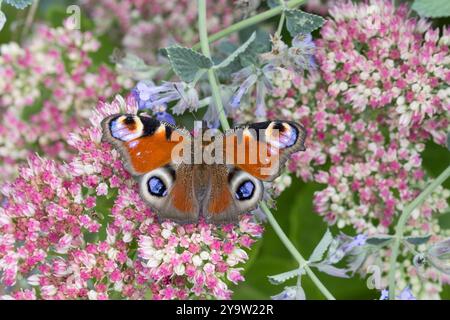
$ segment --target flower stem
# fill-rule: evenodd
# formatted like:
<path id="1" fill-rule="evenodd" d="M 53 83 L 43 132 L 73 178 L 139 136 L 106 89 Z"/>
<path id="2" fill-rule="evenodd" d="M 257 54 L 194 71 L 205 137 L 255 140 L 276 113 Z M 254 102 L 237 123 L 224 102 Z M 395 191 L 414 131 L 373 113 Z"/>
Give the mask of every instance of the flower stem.
<path id="1" fill-rule="evenodd" d="M 236 23 L 208 37 L 208 42 L 211 43 L 223 38 L 233 33 L 251 26 L 271 18 L 278 15 L 283 12 L 283 10 L 287 8 L 290 9 L 294 8 L 302 4 L 306 0 L 292 0 L 285 3 L 285 6 L 278 6 L 269 10 L 256 15 Z M 201 43 L 198 43 L 193 46 L 194 51 L 201 47 Z"/>
<path id="2" fill-rule="evenodd" d="M 405 208 L 400 217 L 397 223 L 396 228 L 395 238 L 394 242 L 392 246 L 392 251 L 390 259 L 390 265 L 388 278 L 389 280 L 389 299 L 391 300 L 395 299 L 395 281 L 396 265 L 401 241 L 403 237 L 404 231 L 405 226 L 411 214 L 414 210 L 416 208 L 424 202 L 428 196 L 450 176 L 450 166 L 448 166 L 426 189 Z"/>
<path id="3" fill-rule="evenodd" d="M 213 99 L 217 109 L 219 116 L 220 123 L 224 130 L 228 130 L 230 127 L 228 123 L 227 119 L 222 102 L 219 85 L 217 79 L 214 69 L 208 69 L 208 78 L 210 83 Z M 198 24 L 200 39 L 200 43 L 202 52 L 205 56 L 209 58 L 211 57 L 208 40 L 206 22 L 206 0 L 198 0 Z"/>
<path id="4" fill-rule="evenodd" d="M 26 19 L 24 28 L 23 28 L 21 33 L 20 40 L 22 41 L 29 32 L 35 16 L 36 14 L 37 9 L 39 5 L 39 0 L 35 0 L 32 4 L 28 11 Z"/>
<path id="5" fill-rule="evenodd" d="M 276 33 L 277 36 L 280 36 L 284 25 L 285 19 L 285 13 L 283 9 L 281 15 L 278 26 Z M 284 0 L 279 0 L 280 2 L 280 7 L 281 5 L 284 9 L 285 8 L 286 4 L 285 4 Z"/>
<path id="6" fill-rule="evenodd" d="M 301 267 L 305 268 L 306 272 L 318 288 L 325 296 L 328 300 L 334 300 L 335 298 L 321 282 L 307 264 L 307 262 L 297 250 L 279 225 L 267 206 L 265 202 L 261 202 L 260 205 L 262 209 L 266 214 L 271 225 L 282 242 L 297 261 Z M 200 39 L 200 45 L 202 52 L 205 56 L 210 57 L 209 42 L 211 38 L 208 39 L 206 25 L 206 0 L 198 0 L 198 23 Z M 219 87 L 216 75 L 213 69 L 208 69 L 208 76 L 214 101 L 217 109 L 222 127 L 224 130 L 228 130 L 230 127 L 223 108 Z M 290 1 L 287 5 L 294 3 L 300 4 L 303 1 Z"/>
<path id="7" fill-rule="evenodd" d="M 314 273 L 308 265 L 307 262 L 295 247 L 286 235 L 276 220 L 265 202 L 261 201 L 260 204 L 261 209 L 263 210 L 267 217 L 269 222 L 277 235 L 288 250 L 294 258 L 299 263 L 300 267 L 304 268 L 306 272 L 317 287 L 328 300 L 335 300 L 335 298 L 323 284 Z"/>

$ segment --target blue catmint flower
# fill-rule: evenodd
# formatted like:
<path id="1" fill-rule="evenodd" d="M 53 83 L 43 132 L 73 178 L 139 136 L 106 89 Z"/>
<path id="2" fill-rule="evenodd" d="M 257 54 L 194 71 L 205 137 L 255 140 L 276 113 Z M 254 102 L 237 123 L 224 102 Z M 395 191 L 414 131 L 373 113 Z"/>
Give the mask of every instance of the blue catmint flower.
<path id="1" fill-rule="evenodd" d="M 274 72 L 276 67 L 270 64 L 266 64 L 263 68 L 258 69 L 252 66 L 247 67 L 233 74 L 233 84 L 237 86 L 235 92 L 231 98 L 229 103 L 230 107 L 235 109 L 239 107 L 244 96 L 245 95 L 251 95 L 252 88 L 256 83 L 256 108 L 255 112 L 256 116 L 264 118 L 266 114 L 265 97 L 267 92 L 273 89 L 272 81 Z"/>
<path id="2" fill-rule="evenodd" d="M 300 34 L 295 36 L 292 42 L 292 46 L 288 50 L 288 57 L 292 60 L 296 67 L 302 70 L 312 69 L 316 69 L 316 64 L 314 58 L 314 54 L 317 46 L 313 42 L 311 34 Z"/>
<path id="3" fill-rule="evenodd" d="M 405 287 L 400 293 L 397 297 L 398 300 L 417 300 L 416 298 L 412 293 L 409 287 Z"/>
<path id="4" fill-rule="evenodd" d="M 199 106 L 199 100 L 197 92 L 195 88 L 183 82 L 165 82 L 157 87 L 152 82 L 146 82 L 140 81 L 133 90 L 133 94 L 138 102 L 139 109 L 154 109 L 161 106 L 167 106 L 168 103 L 178 101 L 173 108 L 173 114 L 182 114 L 187 110 L 196 111 Z"/>
<path id="5" fill-rule="evenodd" d="M 176 124 L 174 117 L 165 111 L 161 111 L 163 112 L 158 112 L 154 114 L 157 120 L 162 121 L 164 121 L 174 125 Z"/>
<path id="6" fill-rule="evenodd" d="M 396 298 L 398 300 L 417 300 L 415 296 L 412 293 L 409 287 L 405 287 Z M 389 296 L 389 292 L 387 289 L 383 289 L 385 290 L 382 290 L 381 295 L 379 300 L 388 300 Z"/>
<path id="7" fill-rule="evenodd" d="M 154 86 L 153 82 L 149 81 L 141 81 L 132 89 L 132 93 L 135 98 L 136 101 L 139 109 L 151 109 L 152 102 L 151 99 L 153 93 L 152 89 Z"/>
<path id="8" fill-rule="evenodd" d="M 285 287 L 283 291 L 280 293 L 276 295 L 271 297 L 272 300 L 305 300 L 305 293 L 302 287 L 298 287 L 290 286 L 289 287 Z"/>
<path id="9" fill-rule="evenodd" d="M 379 300 L 388 300 L 389 296 L 389 291 L 385 289 L 384 288 L 381 292 L 381 296 L 380 296 Z"/>
<path id="10" fill-rule="evenodd" d="M 252 67 L 246 67 L 233 75 L 233 82 L 235 83 L 240 81 L 244 78 L 240 84 L 237 90 L 230 100 L 230 106 L 233 108 L 239 108 L 242 98 L 256 82 L 259 79 L 255 73 L 251 73 Z"/>

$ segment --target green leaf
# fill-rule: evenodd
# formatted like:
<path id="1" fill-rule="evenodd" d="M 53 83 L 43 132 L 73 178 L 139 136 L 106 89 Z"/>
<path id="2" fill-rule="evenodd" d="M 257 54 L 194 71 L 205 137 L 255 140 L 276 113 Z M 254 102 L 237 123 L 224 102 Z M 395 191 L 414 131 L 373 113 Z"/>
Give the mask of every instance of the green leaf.
<path id="1" fill-rule="evenodd" d="M 367 238 L 366 243 L 372 245 L 379 246 L 383 246 L 389 243 L 393 238 L 393 236 L 387 235 L 375 235 L 377 236 L 372 236 Z"/>
<path id="2" fill-rule="evenodd" d="M 18 9 L 23 9 L 32 4 L 33 2 L 33 0 L 5 0 L 6 3 L 12 6 L 13 6 Z"/>
<path id="3" fill-rule="evenodd" d="M 224 68 L 228 66 L 237 59 L 240 55 L 244 53 L 255 40 L 256 38 L 256 33 L 254 32 L 243 44 L 230 55 L 224 60 L 219 64 L 214 67 L 217 68 Z"/>
<path id="4" fill-rule="evenodd" d="M 429 247 L 426 253 L 427 260 L 437 269 L 446 274 L 450 276 L 450 239 L 448 239 L 443 241 L 436 243 Z"/>
<path id="5" fill-rule="evenodd" d="M 256 63 L 260 54 L 267 52 L 271 50 L 271 46 L 270 35 L 265 31 L 261 29 L 256 29 L 256 37 L 255 41 L 251 43 L 248 49 L 239 56 L 240 62 L 243 67 L 245 67 Z"/>
<path id="6" fill-rule="evenodd" d="M 296 269 L 284 273 L 272 276 L 268 276 L 268 279 L 270 283 L 277 285 L 285 282 L 288 280 L 301 275 L 305 274 L 305 273 L 304 269 Z"/>
<path id="7" fill-rule="evenodd" d="M 299 34 L 306 34 L 310 33 L 319 28 L 325 23 L 325 19 L 320 16 L 312 14 L 307 13 L 300 10 L 295 9 L 293 10 L 285 10 L 286 20 L 286 25 L 288 30 L 293 37 Z"/>
<path id="8" fill-rule="evenodd" d="M 450 0 L 415 0 L 411 8 L 416 11 L 420 16 L 433 18 L 440 17 L 450 17 Z"/>
<path id="9" fill-rule="evenodd" d="M 211 68 L 213 64 L 211 60 L 207 57 L 191 49 L 178 46 L 166 48 L 167 53 L 173 69 L 178 76 L 185 82 L 190 82 L 194 80 L 199 72 L 203 70 Z"/>
<path id="10" fill-rule="evenodd" d="M 422 236 L 415 236 L 405 237 L 404 240 L 413 245 L 419 245 L 427 243 L 431 237 L 431 233 L 430 235 Z"/>
<path id="11" fill-rule="evenodd" d="M 159 72 L 160 68 L 147 65 L 141 58 L 135 55 L 130 53 L 126 53 L 124 57 L 115 57 L 113 62 L 116 62 L 117 68 L 119 72 L 128 76 L 136 80 L 150 80 Z"/>
<path id="12" fill-rule="evenodd" d="M 327 230 L 322 238 L 319 243 L 314 250 L 309 259 L 310 262 L 317 262 L 321 260 L 322 260 L 324 254 L 333 240 L 333 238 L 329 229 L 327 229 Z"/>
<path id="13" fill-rule="evenodd" d="M 6 17 L 4 13 L 0 10 L 0 31 L 2 30 L 6 22 Z"/>

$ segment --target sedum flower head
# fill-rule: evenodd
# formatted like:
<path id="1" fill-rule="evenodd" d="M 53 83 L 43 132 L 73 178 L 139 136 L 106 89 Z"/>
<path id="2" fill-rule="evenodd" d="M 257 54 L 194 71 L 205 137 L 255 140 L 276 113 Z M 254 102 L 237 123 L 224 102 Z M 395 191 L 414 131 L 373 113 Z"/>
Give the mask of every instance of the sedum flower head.
<path id="1" fill-rule="evenodd" d="M 28 43 L 23 47 L 14 42 L 2 45 L 0 49 L 0 127 L 0 180 L 16 177 L 18 165 L 24 162 L 29 154 L 38 152 L 50 157 L 68 160 L 72 153 L 66 142 L 69 133 L 87 123 L 91 112 L 97 101 L 106 99 L 119 89 L 114 73 L 106 66 L 94 66 L 90 55 L 99 48 L 99 44 L 88 31 L 84 33 L 67 27 L 51 28 L 41 24 L 31 36 Z"/>
<path id="2" fill-rule="evenodd" d="M 0 209 L 0 271 L 2 284 L 6 287 L 6 298 L 23 299 L 109 299 L 122 298 L 131 299 L 144 298 L 163 299 L 214 298 L 226 299 L 232 296 L 228 284 L 243 281 L 240 265 L 249 258 L 246 252 L 261 233 L 263 228 L 247 215 L 242 216 L 238 225 L 213 226 L 202 221 L 196 224 L 179 225 L 169 221 L 159 224 L 156 217 L 140 198 L 135 182 L 125 169 L 117 152 L 106 143 L 101 142 L 100 122 L 105 116 L 120 112 L 137 113 L 137 106 L 131 97 L 126 101 L 119 96 L 110 104 L 101 102 L 91 119 L 92 125 L 70 136 L 69 143 L 78 153 L 68 164 L 62 164 L 35 156 L 30 158 L 28 165 L 21 168 L 19 178 L 3 186 L 2 191 L 7 200 Z"/>

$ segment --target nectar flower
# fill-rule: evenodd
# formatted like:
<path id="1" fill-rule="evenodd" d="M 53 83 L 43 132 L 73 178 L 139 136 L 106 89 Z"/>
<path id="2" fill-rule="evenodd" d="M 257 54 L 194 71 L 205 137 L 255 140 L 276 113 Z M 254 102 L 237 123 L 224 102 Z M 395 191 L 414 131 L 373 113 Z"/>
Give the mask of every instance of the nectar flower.
<path id="1" fill-rule="evenodd" d="M 14 181 L 3 185 L 2 192 L 7 200 L 0 209 L 0 267 L 1 281 L 9 294 L 3 298 L 27 299 L 144 299 L 150 291 L 153 299 L 171 299 L 208 298 L 229 299 L 232 293 L 226 283 L 242 281 L 241 266 L 248 258 L 246 251 L 262 233 L 262 227 L 248 215 L 242 216 L 238 225 L 215 226 L 201 221 L 196 224 L 179 225 L 170 221 L 159 223 L 156 216 L 141 199 L 135 181 L 125 169 L 118 153 L 108 144 L 101 141 L 102 134 L 100 123 L 106 116 L 120 112 L 135 114 L 138 110 L 134 97 L 130 96 L 126 99 L 119 96 L 110 104 L 101 102 L 91 118 L 92 126 L 70 136 L 69 143 L 77 155 L 65 165 L 35 156 L 30 158 L 27 166 L 22 167 L 20 176 Z M 28 279 L 28 284 L 21 280 Z"/>

